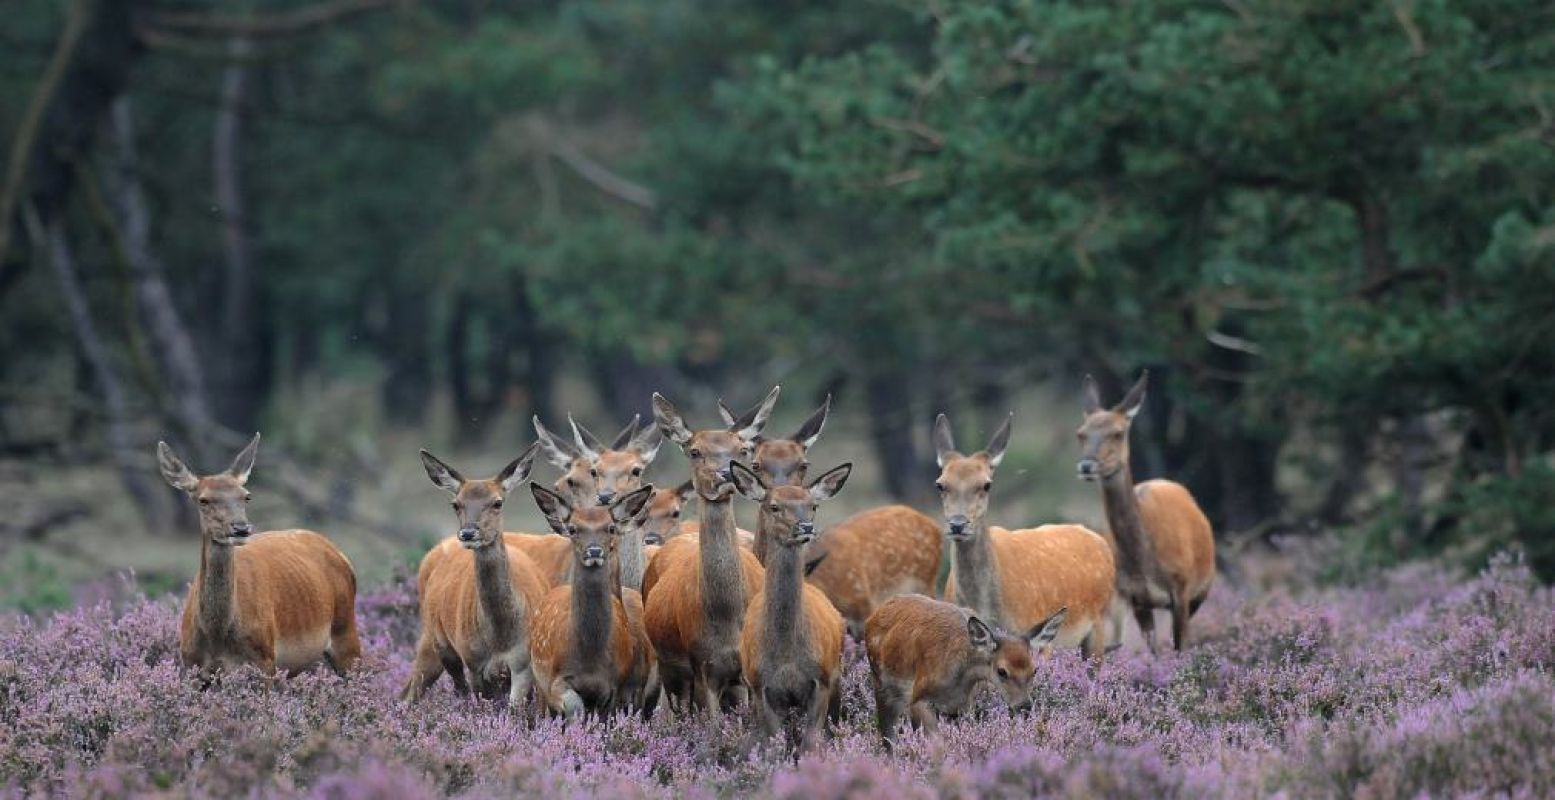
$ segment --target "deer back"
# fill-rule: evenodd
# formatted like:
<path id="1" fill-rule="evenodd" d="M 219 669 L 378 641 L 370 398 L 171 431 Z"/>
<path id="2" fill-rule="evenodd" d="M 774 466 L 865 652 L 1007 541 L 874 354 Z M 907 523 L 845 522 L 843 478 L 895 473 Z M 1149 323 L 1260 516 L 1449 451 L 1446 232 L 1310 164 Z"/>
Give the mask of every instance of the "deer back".
<path id="1" fill-rule="evenodd" d="M 1170 480 L 1150 480 L 1135 485 L 1135 494 L 1138 499 L 1141 523 L 1154 544 L 1154 550 L 1164 572 L 1175 584 L 1172 588 L 1190 598 L 1200 597 L 1209 590 L 1215 574 L 1215 548 L 1211 524 L 1186 488 Z"/>
<path id="2" fill-rule="evenodd" d="M 1095 625 L 1103 624 L 1114 593 L 1116 571 L 1111 547 L 1104 538 L 1080 524 L 1051 524 L 1028 529 L 1008 530 L 994 526 L 989 529 L 1002 595 L 1002 620 L 989 621 L 1012 630 L 1027 630 L 1067 606 L 1068 615 L 1057 640 L 1065 646 L 1076 644 Z M 954 571 L 946 587 L 945 599 L 955 603 L 956 583 Z"/>
<path id="3" fill-rule="evenodd" d="M 809 582 L 821 590 L 850 623 L 861 627 L 877 605 L 894 596 L 906 593 L 931 593 L 936 586 L 941 558 L 941 536 L 939 523 L 922 513 L 904 505 L 892 505 L 860 512 L 830 528 L 810 548 L 810 559 L 824 558 L 809 577 Z"/>

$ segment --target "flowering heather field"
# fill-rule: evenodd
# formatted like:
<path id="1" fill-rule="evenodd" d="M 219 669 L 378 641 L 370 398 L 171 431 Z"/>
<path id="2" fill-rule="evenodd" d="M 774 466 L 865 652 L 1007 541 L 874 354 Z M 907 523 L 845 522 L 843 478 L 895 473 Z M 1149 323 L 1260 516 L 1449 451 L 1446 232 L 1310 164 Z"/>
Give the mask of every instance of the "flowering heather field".
<path id="1" fill-rule="evenodd" d="M 300 676 L 267 693 L 255 672 L 235 674 L 204 691 L 175 665 L 176 600 L 167 598 L 79 609 L 44 620 L 16 620 L 0 638 L 0 794 L 114 796 L 139 793 L 209 796 L 311 796 L 337 798 L 509 795 L 655 797 L 751 795 L 800 798 L 872 797 L 1243 797 L 1278 794 L 1294 797 L 1555 796 L 1555 596 L 1508 559 L 1467 580 L 1429 566 L 1399 567 L 1365 588 L 1328 588 L 1245 596 L 1221 584 L 1197 618 L 1193 647 L 1183 656 L 1119 652 L 1096 677 L 1069 653 L 1042 665 L 1034 711 L 1014 718 L 990 704 L 976 717 L 945 725 L 932 739 L 906 734 L 894 755 L 877 745 L 861 647 L 848 648 L 845 728 L 819 753 L 794 764 L 750 745 L 743 719 L 625 719 L 563 728 L 552 720 L 528 725 L 496 704 L 456 699 L 444 680 L 418 707 L 396 701 L 416 628 L 413 593 L 402 583 L 367 592 L 359 601 L 369 658 L 364 673 L 346 682 L 324 672 Z"/>

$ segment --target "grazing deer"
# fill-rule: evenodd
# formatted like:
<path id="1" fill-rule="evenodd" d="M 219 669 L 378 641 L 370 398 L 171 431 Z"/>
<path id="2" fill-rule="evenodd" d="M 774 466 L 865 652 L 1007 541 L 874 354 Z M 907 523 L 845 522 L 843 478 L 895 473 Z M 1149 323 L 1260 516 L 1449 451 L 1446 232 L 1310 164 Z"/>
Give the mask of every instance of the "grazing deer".
<path id="1" fill-rule="evenodd" d="M 1084 421 L 1077 434 L 1082 452 L 1076 468 L 1080 479 L 1100 482 L 1107 519 L 1114 539 L 1117 564 L 1117 592 L 1132 609 L 1146 643 L 1155 653 L 1154 610 L 1161 607 L 1171 610 L 1174 648 L 1181 650 L 1186 644 L 1190 619 L 1205 598 L 1215 577 L 1215 544 L 1210 523 L 1185 487 L 1172 481 L 1156 479 L 1135 485 L 1129 465 L 1129 434 L 1132 421 L 1143 404 L 1149 376 L 1145 370 L 1117 407 L 1103 408 L 1095 380 L 1086 375 L 1084 386 Z"/>
<path id="2" fill-rule="evenodd" d="M 865 623 L 880 603 L 898 595 L 910 593 L 933 593 L 938 579 L 941 556 L 940 525 L 927 515 L 905 505 L 890 505 L 860 512 L 830 528 L 811 548 L 813 555 L 823 558 L 808 580 L 827 595 L 846 620 L 849 632 L 856 638 L 863 638 Z"/>
<path id="3" fill-rule="evenodd" d="M 906 594 L 887 600 L 867 621 L 865 637 L 880 733 L 887 745 L 892 744 L 904 714 L 918 728 L 932 734 L 940 716 L 955 718 L 968 709 L 976 690 L 983 685 L 993 685 L 1013 712 L 1029 707 L 1031 684 L 1035 671 L 1034 656 L 1048 648 L 1064 622 L 1068 609 L 1062 608 L 1021 636 L 1011 636 L 955 605 L 918 594 Z"/>
<path id="4" fill-rule="evenodd" d="M 436 563 L 420 588 L 421 632 L 411 673 L 402 693 L 407 701 L 417 701 L 445 670 L 459 693 L 467 694 L 471 683 L 482 697 L 495 696 L 506 681 L 509 707 L 516 710 L 531 687 L 529 634 L 530 615 L 549 587 L 530 558 L 505 546 L 502 531 L 503 502 L 506 495 L 528 478 L 537 447 L 532 445 L 490 480 L 469 480 L 423 449 L 419 455 L 432 483 L 453 496 L 452 506 L 460 525 L 456 538 L 463 550 L 449 554 Z"/>
<path id="5" fill-rule="evenodd" d="M 740 679 L 739 643 L 747 602 L 762 589 L 763 569 L 753 554 L 737 545 L 732 504 L 732 462 L 749 457 L 754 440 L 764 426 L 779 392 L 776 386 L 761 405 L 726 429 L 691 431 L 676 408 L 660 394 L 653 395 L 654 420 L 666 438 L 680 446 L 691 462 L 693 486 L 700 499 L 700 528 L 695 548 L 665 546 L 653 558 L 660 579 L 646 598 L 645 623 L 659 659 L 661 679 L 673 709 L 685 709 L 691 701 L 714 713 L 726 699 L 734 706 L 744 703 L 745 691 Z"/>
<path id="6" fill-rule="evenodd" d="M 164 441 L 158 443 L 159 469 L 169 484 L 196 499 L 202 535 L 201 562 L 184 605 L 179 636 L 179 654 L 184 665 L 209 670 L 252 664 L 268 675 L 280 668 L 292 674 L 323 660 L 341 676 L 354 667 L 361 655 L 355 616 L 356 579 L 350 562 L 326 537 L 309 530 L 272 531 L 255 535 L 246 515 L 250 492 L 245 488 L 255 461 L 260 437 L 257 433 L 225 472 L 197 478 Z"/>
<path id="7" fill-rule="evenodd" d="M 534 613 L 531 634 L 531 663 L 537 696 L 552 713 L 572 718 L 586 711 L 607 715 L 623 702 L 650 715 L 657 700 L 657 688 L 653 684 L 654 657 L 642 623 L 642 600 L 635 590 L 621 588 L 619 549 L 629 523 L 646 511 L 652 487 L 646 485 L 616 498 L 607 506 L 574 507 L 559 494 L 532 484 L 530 488 L 537 505 L 553 529 L 571 543 L 574 567 L 572 584 L 557 586 L 546 595 Z"/>
<path id="8" fill-rule="evenodd" d="M 968 456 L 957 453 L 947 417 L 940 413 L 934 429 L 937 462 L 942 470 L 935 487 L 940 491 L 953 560 L 944 598 L 970 609 L 983 620 L 1010 630 L 1028 630 L 1067 606 L 1066 622 L 1056 637 L 1062 646 L 1082 645 L 1085 655 L 1100 662 L 1106 650 L 1106 624 L 1116 576 L 1112 550 L 1102 537 L 1081 525 L 1061 524 L 1014 531 L 987 525 L 986 516 L 994 474 L 1008 446 L 1013 413 L 1005 420 L 984 451 Z"/>
<path id="9" fill-rule="evenodd" d="M 754 694 L 752 702 L 767 737 L 785 729 L 789 747 L 808 752 L 818 741 L 827 717 L 840 718 L 840 685 L 843 619 L 824 594 L 804 581 L 804 547 L 816 537 L 815 514 L 818 504 L 840 492 L 852 469 L 847 463 L 826 472 L 807 487 L 788 485 L 775 487 L 739 462 L 731 464 L 736 491 L 762 507 L 762 531 L 771 547 L 764 586 L 749 602 L 740 648 L 744 681 Z"/>

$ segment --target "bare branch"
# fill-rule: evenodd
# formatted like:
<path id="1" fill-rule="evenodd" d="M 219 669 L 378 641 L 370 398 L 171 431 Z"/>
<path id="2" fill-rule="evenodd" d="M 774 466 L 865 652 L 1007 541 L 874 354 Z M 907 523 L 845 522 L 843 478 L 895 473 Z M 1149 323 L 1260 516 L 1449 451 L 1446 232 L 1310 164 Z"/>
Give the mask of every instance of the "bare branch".
<path id="1" fill-rule="evenodd" d="M 551 136 L 547 141 L 551 154 L 575 171 L 583 179 L 602 191 L 623 201 L 651 211 L 657 207 L 657 197 L 653 190 L 631 181 L 617 174 L 588 156 L 565 138 Z"/>

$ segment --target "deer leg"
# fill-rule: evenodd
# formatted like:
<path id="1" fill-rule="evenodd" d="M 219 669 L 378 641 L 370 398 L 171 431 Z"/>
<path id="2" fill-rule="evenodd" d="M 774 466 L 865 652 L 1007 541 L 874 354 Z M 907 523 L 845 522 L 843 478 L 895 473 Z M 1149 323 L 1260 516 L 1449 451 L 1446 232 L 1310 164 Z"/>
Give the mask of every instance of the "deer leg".
<path id="1" fill-rule="evenodd" d="M 938 725 L 938 716 L 926 701 L 921 700 L 911 704 L 909 711 L 910 717 L 915 727 L 919 729 L 926 735 L 931 735 L 937 731 Z"/>
<path id="2" fill-rule="evenodd" d="M 517 659 L 509 663 L 509 687 L 508 706 L 510 711 L 515 712 L 520 711 L 528 697 L 533 681 L 533 676 L 526 657 L 521 664 Z"/>
<path id="3" fill-rule="evenodd" d="M 1185 648 L 1187 641 L 1190 613 L 1189 602 L 1185 596 L 1179 593 L 1173 596 L 1172 616 L 1174 649 L 1180 652 Z"/>
<path id="4" fill-rule="evenodd" d="M 1154 609 L 1149 604 L 1136 604 L 1134 606 L 1134 614 L 1142 636 L 1152 654 L 1157 652 L 1154 628 L 1155 624 Z"/>
<path id="5" fill-rule="evenodd" d="M 885 685 L 877 685 L 875 692 L 877 711 L 877 723 L 882 739 L 888 748 L 893 746 L 899 725 L 907 708 L 907 697 L 899 688 Z"/>
<path id="6" fill-rule="evenodd" d="M 824 728 L 830 703 L 830 692 L 824 687 L 817 685 L 814 690 L 808 706 L 803 712 L 803 719 L 799 733 L 798 749 L 800 753 L 812 752 L 819 745 Z"/>
<path id="7" fill-rule="evenodd" d="M 435 648 L 424 636 L 418 647 L 411 674 L 402 691 L 402 700 L 409 702 L 418 701 L 435 682 L 444 669 L 444 663 L 439 658 Z M 461 673 L 456 681 L 456 685 L 463 683 L 462 668 Z"/>
<path id="8" fill-rule="evenodd" d="M 1082 641 L 1082 653 L 1084 657 L 1093 663 L 1099 665 L 1104 658 L 1107 651 L 1107 620 L 1103 619 L 1095 622 L 1090 631 Z"/>

